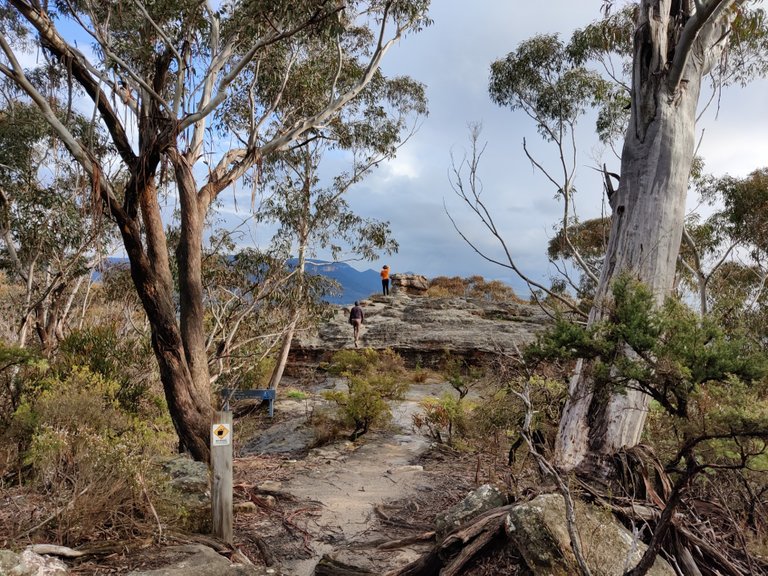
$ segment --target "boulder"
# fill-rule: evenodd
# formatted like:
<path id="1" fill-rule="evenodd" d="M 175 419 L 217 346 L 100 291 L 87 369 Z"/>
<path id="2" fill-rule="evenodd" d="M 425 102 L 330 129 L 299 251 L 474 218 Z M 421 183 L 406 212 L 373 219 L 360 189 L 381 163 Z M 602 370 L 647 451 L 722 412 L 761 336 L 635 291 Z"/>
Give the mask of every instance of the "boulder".
<path id="1" fill-rule="evenodd" d="M 203 498 L 208 499 L 210 484 L 208 465 L 203 462 L 197 462 L 188 457 L 181 455 L 166 459 L 161 462 L 162 469 L 171 477 L 171 485 L 175 488 L 186 493 L 197 495 L 201 499 Z"/>
<path id="2" fill-rule="evenodd" d="M 544 494 L 526 503 L 515 506 L 508 515 L 506 529 L 510 538 L 534 576 L 569 576 L 577 573 L 575 557 L 571 549 L 567 526 L 564 500 L 560 494 Z M 591 573 L 603 576 L 620 576 L 637 564 L 647 547 L 637 539 L 605 509 L 576 502 L 576 528 L 582 539 L 582 551 Z M 658 557 L 648 574 L 652 576 L 674 576 L 675 572 L 663 558 Z"/>
<path id="3" fill-rule="evenodd" d="M 178 505 L 184 508 L 186 512 L 183 516 L 183 528 L 191 532 L 206 533 L 212 529 L 212 517 L 210 507 L 210 482 L 208 466 L 205 462 L 197 462 L 184 455 L 178 455 L 171 458 L 163 459 L 160 463 L 163 471 L 168 475 L 170 480 L 169 485 L 178 500 Z"/>
<path id="4" fill-rule="evenodd" d="M 8 550 L 0 550 L 0 574 L 11 576 L 64 576 L 69 573 L 66 564 L 58 558 L 36 554 L 30 550 L 26 550 L 19 554 Z"/>
<path id="5" fill-rule="evenodd" d="M 425 295 L 429 288 L 429 281 L 425 276 L 414 274 L 397 274 L 392 276 L 391 280 L 393 293 L 403 293 L 411 295 Z"/>
<path id="6" fill-rule="evenodd" d="M 177 557 L 174 561 L 165 567 L 144 571 L 136 571 L 128 573 L 128 576 L 274 576 L 280 573 L 274 568 L 268 568 L 260 566 L 233 564 L 226 558 L 217 553 L 209 547 L 201 545 L 172 546 L 165 550 L 170 555 Z"/>
<path id="7" fill-rule="evenodd" d="M 436 531 L 439 538 L 441 538 L 453 530 L 486 511 L 503 506 L 507 503 L 506 497 L 494 486 L 486 484 L 471 492 L 460 502 L 451 508 L 437 515 L 435 522 Z"/>

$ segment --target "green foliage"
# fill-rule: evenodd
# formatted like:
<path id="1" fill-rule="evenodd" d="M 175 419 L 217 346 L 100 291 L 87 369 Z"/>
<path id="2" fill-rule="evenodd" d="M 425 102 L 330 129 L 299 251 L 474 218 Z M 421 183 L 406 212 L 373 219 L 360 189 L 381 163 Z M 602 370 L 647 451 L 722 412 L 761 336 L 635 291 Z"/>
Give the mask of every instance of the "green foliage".
<path id="1" fill-rule="evenodd" d="M 506 377 L 501 370 L 498 374 L 494 373 L 490 382 L 496 389 L 479 403 L 473 412 L 471 433 L 481 441 L 492 437 L 498 442 L 509 439 L 519 446 L 523 445 L 521 434 L 527 411 L 526 405 L 517 393 L 526 390 L 530 399 L 533 411 L 530 427 L 531 434 L 536 436 L 550 446 L 554 443 L 561 411 L 567 396 L 567 386 L 565 380 L 537 375 L 522 377 L 514 375 Z"/>
<path id="2" fill-rule="evenodd" d="M 304 400 L 309 398 L 309 395 L 305 392 L 300 390 L 292 389 L 286 389 L 285 392 L 285 396 L 290 399 L 297 400 Z"/>
<path id="3" fill-rule="evenodd" d="M 457 437 L 462 438 L 466 436 L 473 411 L 474 405 L 466 401 L 461 397 L 456 397 L 447 393 L 438 398 L 426 398 L 419 403 L 424 413 L 416 413 L 412 417 L 414 427 L 419 430 L 426 429 L 428 435 L 438 442 L 453 446 Z"/>
<path id="4" fill-rule="evenodd" d="M 330 363 L 327 367 L 328 372 L 334 375 L 361 374 L 375 369 L 375 365 L 378 359 L 378 353 L 370 347 L 362 350 L 356 350 L 348 349 L 340 350 L 334 354 Z"/>
<path id="5" fill-rule="evenodd" d="M 528 360 L 584 358 L 590 360 L 596 387 L 620 390 L 627 386 L 639 387 L 672 414 L 684 418 L 689 416 L 688 406 L 692 395 L 705 388 L 737 378 L 752 383 L 766 373 L 766 360 L 752 341 L 737 333 L 727 334 L 710 318 L 701 319 L 692 311 L 680 303 L 669 299 L 662 308 L 656 308 L 649 290 L 625 275 L 613 284 L 613 298 L 607 318 L 588 327 L 558 321 L 554 329 L 541 336 L 528 352 Z"/>
<path id="6" fill-rule="evenodd" d="M 546 141 L 560 141 L 572 128 L 578 117 L 582 116 L 590 106 L 595 106 L 607 97 L 611 85 L 597 73 L 589 70 L 572 61 L 565 44 L 555 35 L 539 35 L 521 43 L 515 51 L 508 54 L 506 58 L 492 63 L 489 90 L 492 100 L 499 105 L 508 107 L 513 110 L 522 109 L 537 122 L 539 132 Z"/>
<path id="7" fill-rule="evenodd" d="M 274 369 L 277 361 L 272 357 L 261 358 L 258 362 L 241 371 L 238 384 L 241 389 L 263 389 L 268 387 Z"/>
<path id="8" fill-rule="evenodd" d="M 43 382 L 37 394 L 23 403 L 16 412 L 11 427 L 11 440 L 18 444 L 25 463 L 30 467 L 32 483 L 60 513 L 50 528 L 56 531 L 58 540 L 67 544 L 75 544 L 96 530 L 132 531 L 136 523 L 151 519 L 147 503 L 155 483 L 148 480 L 156 475 L 151 460 L 172 450 L 175 435 L 168 420 L 141 420 L 122 409 L 118 396 L 120 384 L 84 368 L 73 368 L 65 378 L 60 379 L 53 377 Z"/>
<path id="9" fill-rule="evenodd" d="M 369 348 L 360 350 L 354 349 L 340 350 L 333 355 L 330 364 L 326 367 L 329 373 L 342 376 L 355 376 L 388 375 L 403 380 L 406 375 L 406 371 L 403 360 L 399 355 L 390 349 L 379 351 Z"/>
<path id="10" fill-rule="evenodd" d="M 341 350 L 335 353 L 328 368 L 329 372 L 347 378 L 348 392 L 336 391 L 323 394 L 338 406 L 340 419 L 344 425 L 353 429 L 351 438 L 354 439 L 368 431 L 371 426 L 381 425 L 389 421 L 391 415 L 387 401 L 400 399 L 404 397 L 409 387 L 406 371 L 401 357 L 389 349 L 379 352 L 371 349 L 361 350 Z"/>
<path id="11" fill-rule="evenodd" d="M 5 344 L 0 341 L 0 428 L 7 426 L 13 414 L 19 407 L 22 399 L 27 390 L 35 387 L 36 383 L 46 371 L 48 364 L 36 351 Z"/>
<path id="12" fill-rule="evenodd" d="M 470 364 L 465 360 L 455 355 L 446 354 L 442 361 L 441 371 L 454 389 L 459 394 L 459 398 L 464 398 L 469 392 L 470 388 L 480 380 L 483 374 L 482 370 L 478 367 Z"/>
<path id="13" fill-rule="evenodd" d="M 101 325 L 71 332 L 61 343 L 58 357 L 54 365 L 54 369 L 64 375 L 69 374 L 73 367 L 87 367 L 92 373 L 97 374 L 118 385 L 116 396 L 123 410 L 138 414 L 146 410 L 156 411 L 158 406 L 164 406 L 163 400 L 153 394 L 153 386 L 156 376 L 149 340 L 133 338 L 120 333 L 115 325 Z"/>
<path id="14" fill-rule="evenodd" d="M 367 433 L 372 426 L 381 425 L 389 421 L 391 414 L 389 407 L 381 392 L 376 388 L 374 383 L 364 378 L 356 377 L 350 377 L 348 383 L 348 392 L 336 391 L 325 392 L 324 397 L 333 402 L 339 407 L 339 414 L 344 425 L 353 429 L 349 439 L 355 440 L 361 435 Z"/>

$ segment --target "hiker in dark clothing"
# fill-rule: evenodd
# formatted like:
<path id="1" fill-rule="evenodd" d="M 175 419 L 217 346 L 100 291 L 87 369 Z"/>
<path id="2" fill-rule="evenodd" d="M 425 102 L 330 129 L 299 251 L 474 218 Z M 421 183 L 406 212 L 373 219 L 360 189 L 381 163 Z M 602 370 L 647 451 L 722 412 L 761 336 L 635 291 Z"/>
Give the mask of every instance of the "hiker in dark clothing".
<path id="1" fill-rule="evenodd" d="M 358 346 L 359 330 L 364 321 L 364 313 L 357 300 L 350 312 L 349 323 L 353 326 L 354 342 L 356 349 Z"/>

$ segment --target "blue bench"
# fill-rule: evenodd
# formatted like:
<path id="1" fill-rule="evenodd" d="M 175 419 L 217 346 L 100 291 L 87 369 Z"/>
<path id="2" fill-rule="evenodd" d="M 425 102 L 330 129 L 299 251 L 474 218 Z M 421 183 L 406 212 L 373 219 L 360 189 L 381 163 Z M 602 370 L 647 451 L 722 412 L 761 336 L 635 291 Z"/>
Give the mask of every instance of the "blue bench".
<path id="1" fill-rule="evenodd" d="M 221 389 L 219 393 L 224 403 L 224 410 L 229 410 L 229 402 L 232 400 L 246 400 L 259 399 L 269 401 L 269 416 L 273 418 L 274 402 L 276 395 L 276 389 L 253 389 L 249 390 L 231 389 Z"/>

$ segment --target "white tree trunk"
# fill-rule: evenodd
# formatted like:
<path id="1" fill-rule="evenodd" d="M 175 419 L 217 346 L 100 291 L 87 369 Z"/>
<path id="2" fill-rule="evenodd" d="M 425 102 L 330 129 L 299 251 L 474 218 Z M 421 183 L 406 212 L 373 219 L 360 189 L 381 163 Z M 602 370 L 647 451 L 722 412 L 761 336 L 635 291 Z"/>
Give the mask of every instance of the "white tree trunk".
<path id="1" fill-rule="evenodd" d="M 622 274 L 629 274 L 648 286 L 659 304 L 672 290 L 683 227 L 687 189 L 694 149 L 695 120 L 702 78 L 720 53 L 722 36 L 728 22 L 720 11 L 706 19 L 685 19 L 674 13 L 676 3 L 669 0 L 642 1 L 635 37 L 631 117 L 622 153 L 620 186 L 611 198 L 612 224 L 607 252 L 590 319 L 591 324 L 602 319 L 609 303 L 613 279 Z M 633 446 L 640 441 L 647 413 L 648 396 L 632 389 L 624 393 L 595 394 L 587 366 L 580 360 L 569 385 L 569 396 L 561 419 L 555 453 L 556 463 L 565 470 L 575 469 L 589 456 L 611 454 L 623 446 Z M 694 42 L 682 47 L 682 39 L 696 33 Z M 688 58 L 683 58 L 678 51 L 688 49 Z M 709 4 L 729 4 L 712 0 Z M 693 33 L 688 26 L 699 26 Z"/>

